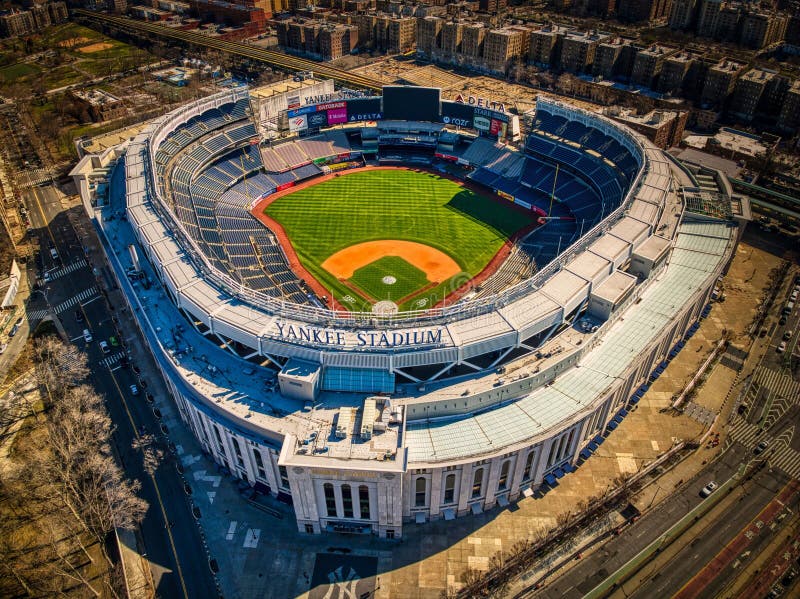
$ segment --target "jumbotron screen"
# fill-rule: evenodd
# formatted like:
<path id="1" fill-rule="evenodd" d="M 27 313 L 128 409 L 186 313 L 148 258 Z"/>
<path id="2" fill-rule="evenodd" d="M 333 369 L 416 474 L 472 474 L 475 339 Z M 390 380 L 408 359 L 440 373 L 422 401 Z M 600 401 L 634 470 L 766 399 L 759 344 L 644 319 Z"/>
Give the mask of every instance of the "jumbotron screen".
<path id="1" fill-rule="evenodd" d="M 440 120 L 440 102 L 441 90 L 437 88 L 424 88 L 412 86 L 385 86 L 383 90 L 383 119 L 391 120 L 430 121 L 435 122 Z"/>

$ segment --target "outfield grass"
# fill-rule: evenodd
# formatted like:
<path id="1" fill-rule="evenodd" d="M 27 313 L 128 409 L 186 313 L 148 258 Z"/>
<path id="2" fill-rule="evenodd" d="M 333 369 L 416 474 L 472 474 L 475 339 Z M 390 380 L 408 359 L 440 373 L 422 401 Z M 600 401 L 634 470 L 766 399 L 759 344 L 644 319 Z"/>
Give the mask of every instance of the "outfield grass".
<path id="1" fill-rule="evenodd" d="M 403 259 L 395 256 L 385 256 L 355 271 L 349 281 L 372 297 L 379 301 L 388 299 L 396 301 L 407 296 L 430 283 L 427 278 L 425 273 Z M 384 283 L 383 279 L 388 276 L 394 277 L 395 282 L 390 284 Z"/>
<path id="2" fill-rule="evenodd" d="M 321 267 L 325 259 L 342 249 L 364 241 L 391 239 L 414 241 L 437 248 L 452 257 L 460 266 L 462 273 L 425 293 L 431 305 L 453 290 L 454 278 L 461 282 L 479 273 L 512 234 L 533 222 L 534 218 L 507 205 L 468 190 L 454 182 L 431 173 L 392 169 L 364 171 L 340 176 L 280 198 L 267 207 L 265 213 L 281 224 L 289 237 L 302 264 L 310 272 L 339 299 L 354 292 Z M 359 277 L 359 286 L 369 293 L 376 288 Z"/>

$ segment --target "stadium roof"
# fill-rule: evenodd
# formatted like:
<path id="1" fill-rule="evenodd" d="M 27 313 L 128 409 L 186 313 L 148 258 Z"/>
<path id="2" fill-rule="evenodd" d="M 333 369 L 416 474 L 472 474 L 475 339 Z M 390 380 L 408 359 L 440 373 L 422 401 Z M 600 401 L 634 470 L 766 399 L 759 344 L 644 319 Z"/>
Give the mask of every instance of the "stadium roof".
<path id="1" fill-rule="evenodd" d="M 409 449 L 409 461 L 417 465 L 461 458 L 469 462 L 476 456 L 520 443 L 526 443 L 586 409 L 611 386 L 630 364 L 667 325 L 690 300 L 705 279 L 720 266 L 728 246 L 733 240 L 732 230 L 727 223 L 715 222 L 701 223 L 687 222 L 681 225 L 672 259 L 664 274 L 645 291 L 641 302 L 630 307 L 606 334 L 602 344 L 584 355 L 578 367 L 567 371 L 553 382 L 514 402 L 487 412 L 459 418 L 435 421 L 414 421 L 407 424 L 407 445 Z"/>

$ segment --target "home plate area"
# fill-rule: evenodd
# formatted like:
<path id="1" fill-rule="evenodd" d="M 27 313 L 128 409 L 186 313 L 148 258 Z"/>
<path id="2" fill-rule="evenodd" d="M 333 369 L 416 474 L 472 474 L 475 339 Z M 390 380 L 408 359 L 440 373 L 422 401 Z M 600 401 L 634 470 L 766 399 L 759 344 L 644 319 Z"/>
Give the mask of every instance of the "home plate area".
<path id="1" fill-rule="evenodd" d="M 316 557 L 309 595 L 309 599 L 355 599 L 373 597 L 376 589 L 377 558 L 368 556 L 344 555 L 329 553 L 318 553 Z"/>

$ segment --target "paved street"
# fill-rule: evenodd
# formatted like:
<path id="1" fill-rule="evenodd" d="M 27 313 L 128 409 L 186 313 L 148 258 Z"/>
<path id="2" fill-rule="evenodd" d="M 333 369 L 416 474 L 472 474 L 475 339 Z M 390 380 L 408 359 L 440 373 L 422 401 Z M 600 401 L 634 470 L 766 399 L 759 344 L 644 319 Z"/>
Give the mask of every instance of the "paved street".
<path id="1" fill-rule="evenodd" d="M 98 391 L 106 397 L 106 404 L 116 427 L 114 435 L 115 448 L 129 477 L 140 480 L 143 484 L 141 495 L 151 504 L 141 527 L 144 550 L 150 563 L 157 594 L 163 597 L 216 597 L 217 593 L 200 533 L 181 480 L 172 462 L 168 459 L 151 478 L 143 469 L 141 454 L 131 449 L 132 440 L 146 430 L 155 433 L 165 448 L 168 440 L 160 433 L 160 424 L 142 391 L 136 398 L 131 395 L 130 385 L 137 384 L 141 389 L 145 385 L 131 367 L 122 368 L 118 362 L 129 350 L 132 362 L 143 374 L 152 370 L 149 358 L 135 332 L 118 313 L 121 304 L 112 290 L 107 301 L 102 285 L 108 280 L 103 275 L 102 255 L 80 206 L 70 208 L 70 219 L 61 203 L 61 197 L 53 187 L 33 187 L 24 191 L 35 234 L 40 236 L 44 266 L 52 280 L 34 293 L 28 305 L 28 318 L 33 326 L 50 312 L 59 317 L 69 338 L 89 355 L 93 383 Z M 163 389 L 150 389 L 160 403 L 166 403 L 166 394 Z M 91 331 L 93 342 L 86 344 L 81 333 L 85 328 Z M 98 348 L 101 340 L 107 341 L 111 351 L 106 355 Z M 49 252 L 50 243 L 56 250 L 60 258 L 54 261 Z M 84 255 L 84 244 L 89 246 L 87 261 Z M 98 268 L 99 280 L 93 273 L 92 268 Z M 112 345 L 112 336 L 119 345 Z"/>

